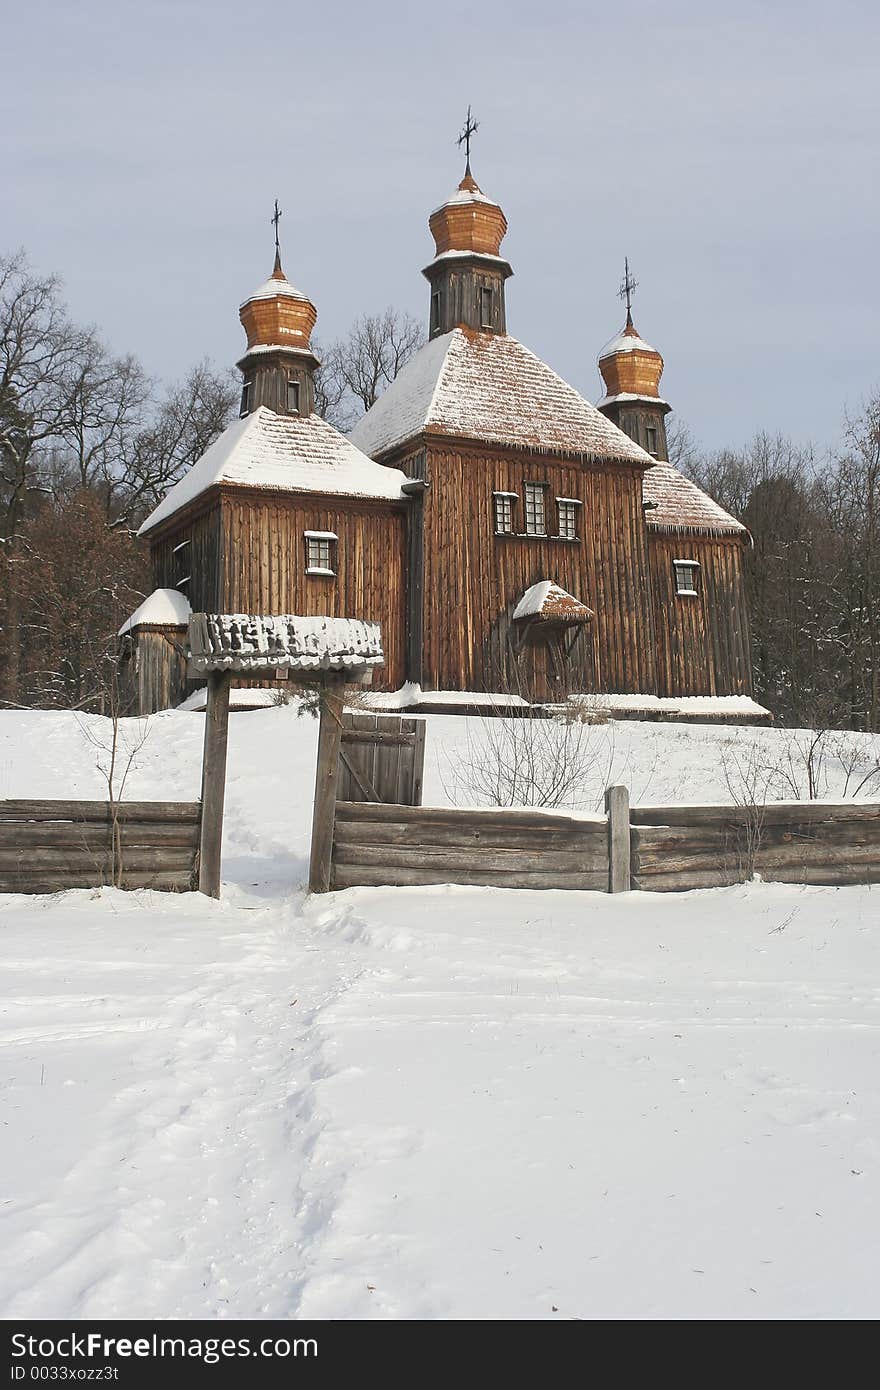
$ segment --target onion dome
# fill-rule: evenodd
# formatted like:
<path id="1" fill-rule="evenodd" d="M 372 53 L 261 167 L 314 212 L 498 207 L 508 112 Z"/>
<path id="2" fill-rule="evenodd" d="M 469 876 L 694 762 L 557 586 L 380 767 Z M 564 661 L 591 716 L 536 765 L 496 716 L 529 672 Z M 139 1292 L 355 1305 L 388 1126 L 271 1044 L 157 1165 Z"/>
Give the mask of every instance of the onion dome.
<path id="1" fill-rule="evenodd" d="M 287 280 L 281 265 L 280 252 L 276 251 L 274 268 L 271 277 L 240 305 L 240 319 L 247 335 L 248 353 L 255 349 L 285 348 L 310 352 L 310 335 L 317 320 L 317 310 L 308 298 Z"/>
<path id="2" fill-rule="evenodd" d="M 468 168 L 455 194 L 431 213 L 429 220 L 430 229 L 435 241 L 437 258 L 455 252 L 499 257 L 501 243 L 507 230 L 507 220 L 500 206 L 482 192 Z"/>
<path id="3" fill-rule="evenodd" d="M 606 385 L 607 399 L 612 399 L 621 395 L 659 398 L 659 385 L 664 366 L 662 355 L 652 346 L 640 337 L 628 312 L 625 328 L 603 348 L 598 360 L 599 369 Z"/>

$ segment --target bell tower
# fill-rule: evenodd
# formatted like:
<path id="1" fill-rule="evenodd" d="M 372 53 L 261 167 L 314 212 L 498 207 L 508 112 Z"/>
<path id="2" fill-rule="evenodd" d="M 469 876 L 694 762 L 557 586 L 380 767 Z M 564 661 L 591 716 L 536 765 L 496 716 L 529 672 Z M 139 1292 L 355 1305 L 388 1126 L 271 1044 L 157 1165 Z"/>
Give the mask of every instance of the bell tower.
<path id="1" fill-rule="evenodd" d="M 282 214 L 276 200 L 273 221 L 275 228 L 275 258 L 272 276 L 240 305 L 239 317 L 247 335 L 247 351 L 237 365 L 244 377 L 240 413 L 243 417 L 260 406 L 265 406 L 279 414 L 307 416 L 313 412 L 315 400 L 313 373 L 319 364 L 311 349 L 310 336 L 317 319 L 317 310 L 310 300 L 289 282 L 282 268 L 278 228 Z"/>
<path id="2" fill-rule="evenodd" d="M 622 331 L 604 347 L 597 362 L 606 388 L 606 395 L 598 403 L 598 409 L 647 452 L 660 461 L 668 461 L 665 417 L 672 408 L 659 394 L 659 385 L 664 366 L 663 358 L 657 350 L 640 337 L 633 323 L 631 308 L 632 294 L 637 285 L 625 258 L 625 274 L 619 293 L 626 304 L 626 322 Z"/>
<path id="3" fill-rule="evenodd" d="M 435 242 L 435 258 L 422 272 L 429 281 L 431 291 L 429 337 L 434 338 L 459 326 L 486 333 L 506 333 L 505 282 L 513 273 L 511 266 L 500 254 L 500 246 L 507 229 L 507 220 L 500 206 L 483 193 L 472 174 L 470 163 L 470 142 L 479 125 L 472 118 L 469 106 L 465 127 L 457 142 L 466 149 L 466 172 L 455 193 L 430 214 L 429 226 Z"/>

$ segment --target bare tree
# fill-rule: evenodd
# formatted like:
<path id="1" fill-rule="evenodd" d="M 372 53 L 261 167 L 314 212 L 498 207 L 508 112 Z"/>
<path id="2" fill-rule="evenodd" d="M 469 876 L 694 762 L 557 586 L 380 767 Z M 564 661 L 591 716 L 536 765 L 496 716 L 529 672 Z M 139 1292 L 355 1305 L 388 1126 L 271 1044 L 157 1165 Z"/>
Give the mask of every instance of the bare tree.
<path id="1" fill-rule="evenodd" d="M 316 384 L 316 402 L 319 412 L 342 428 L 351 428 L 356 419 L 370 408 L 424 341 L 424 333 L 420 322 L 390 307 L 379 315 L 362 315 L 355 322 L 346 338 L 334 343 L 325 351 Z"/>

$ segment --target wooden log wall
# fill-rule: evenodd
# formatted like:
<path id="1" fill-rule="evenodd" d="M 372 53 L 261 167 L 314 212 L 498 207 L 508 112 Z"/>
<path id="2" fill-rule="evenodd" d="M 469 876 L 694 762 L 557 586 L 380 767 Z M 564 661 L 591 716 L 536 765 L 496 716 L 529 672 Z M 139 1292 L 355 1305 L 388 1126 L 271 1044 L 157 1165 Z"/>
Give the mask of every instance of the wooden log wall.
<path id="1" fill-rule="evenodd" d="M 331 886 L 341 888 L 358 885 L 423 885 L 451 883 L 517 888 L 557 888 L 607 890 L 609 881 L 608 831 L 606 818 L 587 819 L 571 818 L 524 810 L 490 812 L 338 802 L 336 807 Z"/>
<path id="2" fill-rule="evenodd" d="M 426 689 L 518 690 L 524 682 L 533 682 L 535 698 L 552 698 L 560 691 L 545 653 L 530 647 L 519 666 L 513 654 L 512 612 L 527 587 L 544 578 L 555 581 L 596 613 L 595 633 L 585 632 L 572 651 L 568 678 L 572 689 L 626 692 L 655 692 L 655 658 L 640 469 L 618 465 L 602 468 L 542 456 L 432 445 L 427 451 L 426 473 L 429 487 L 424 504 L 424 626 L 422 683 Z M 548 536 L 496 536 L 493 497 L 495 491 L 515 492 L 514 527 L 525 531 L 524 482 L 546 483 Z M 557 537 L 556 497 L 580 499 L 578 541 Z"/>
<path id="3" fill-rule="evenodd" d="M 121 888 L 131 889 L 144 887 L 172 891 L 190 891 L 196 885 L 201 806 L 197 803 L 125 802 L 117 805 L 117 832 L 108 802 L 0 800 L 0 893 L 50 893 L 66 889 L 115 884 L 121 861 Z"/>
<path id="4" fill-rule="evenodd" d="M 714 806 L 638 807 L 631 810 L 631 867 L 633 887 L 651 891 L 683 891 L 695 888 L 722 886 L 747 880 L 756 872 L 767 881 L 813 884 L 863 884 L 880 882 L 880 804 L 803 802 L 750 807 Z"/>
<path id="5" fill-rule="evenodd" d="M 134 633 L 130 651 L 123 655 L 119 679 L 125 692 L 126 712 L 144 716 L 179 704 L 186 698 L 190 688 L 186 674 L 186 628 L 141 627 Z"/>
<path id="6" fill-rule="evenodd" d="M 657 694 L 665 696 L 753 694 L 746 599 L 744 587 L 744 546 L 739 537 L 713 538 L 655 533 L 648 527 L 648 541 L 656 648 Z M 674 560 L 696 560 L 700 565 L 697 596 L 676 594 Z"/>
<path id="7" fill-rule="evenodd" d="M 404 507 L 358 505 L 357 500 L 324 499 L 319 496 L 224 491 L 218 611 L 351 617 L 380 623 L 386 664 L 374 672 L 373 683 L 376 688 L 397 689 L 405 680 L 405 628 L 407 539 Z M 329 531 L 338 536 L 334 577 L 307 575 L 304 531 Z"/>

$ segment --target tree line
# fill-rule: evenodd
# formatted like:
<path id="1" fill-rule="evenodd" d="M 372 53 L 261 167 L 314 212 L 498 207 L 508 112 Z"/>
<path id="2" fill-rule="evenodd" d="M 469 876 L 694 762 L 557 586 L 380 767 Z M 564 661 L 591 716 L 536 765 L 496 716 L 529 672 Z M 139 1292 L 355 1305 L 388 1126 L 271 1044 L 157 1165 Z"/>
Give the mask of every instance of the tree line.
<path id="1" fill-rule="evenodd" d="M 239 395 L 237 376 L 202 361 L 171 385 L 152 380 L 134 355 L 114 355 L 94 328 L 75 324 L 65 308 L 58 277 L 38 275 L 21 252 L 0 258 L 0 706 L 102 709 L 115 663 L 115 631 L 151 588 L 148 555 L 134 535 L 144 517 L 232 420 Z M 838 444 L 823 460 L 781 436 L 758 435 L 743 449 L 706 452 L 680 423 L 669 430 L 671 460 L 749 528 L 753 539 L 746 568 L 756 695 L 783 724 L 880 730 L 880 391 L 844 424 Z M 359 318 L 344 338 L 325 347 L 315 386 L 319 412 L 344 430 L 371 406 L 425 339 L 417 321 L 389 309 Z"/>

